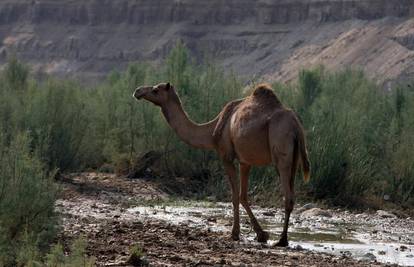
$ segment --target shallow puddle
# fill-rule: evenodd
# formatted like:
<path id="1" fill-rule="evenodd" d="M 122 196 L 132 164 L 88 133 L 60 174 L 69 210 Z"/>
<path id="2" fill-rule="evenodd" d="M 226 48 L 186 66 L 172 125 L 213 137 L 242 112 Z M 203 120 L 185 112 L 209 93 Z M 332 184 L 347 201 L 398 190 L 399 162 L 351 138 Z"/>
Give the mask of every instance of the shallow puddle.
<path id="1" fill-rule="evenodd" d="M 413 246 L 409 246 L 410 248 L 404 251 L 400 251 L 401 244 L 395 243 L 373 243 L 367 244 L 349 243 L 347 244 L 335 242 L 318 242 L 320 243 L 308 242 L 306 240 L 301 242 L 291 242 L 291 246 L 300 245 L 302 248 L 320 252 L 331 253 L 337 255 L 348 255 L 356 259 L 371 260 L 376 260 L 380 262 L 387 263 L 396 264 L 404 266 L 414 266 Z"/>
<path id="2" fill-rule="evenodd" d="M 410 266 L 414 266 L 414 221 L 411 219 L 383 218 L 374 214 L 354 214 L 344 211 L 331 211 L 332 217 L 325 217 L 317 216 L 309 218 L 305 218 L 299 213 L 292 214 L 291 223 L 289 230 L 290 248 L 301 248 L 331 254 L 348 256 L 358 259 Z M 232 211 L 231 207 L 228 203 L 189 202 L 184 205 L 156 206 L 150 207 L 140 206 L 127 209 L 123 216 L 132 218 L 137 216 L 150 219 L 167 221 L 173 224 L 184 224 L 191 227 L 207 228 L 211 231 L 219 231 L 227 233 L 231 231 Z M 265 209 L 253 207 L 254 212 L 264 229 L 270 233 L 269 245 L 273 245 L 277 240 L 282 230 L 283 212 L 278 209 Z M 247 216 L 241 208 L 241 224 L 242 240 L 253 242 L 255 235 L 250 226 Z"/>

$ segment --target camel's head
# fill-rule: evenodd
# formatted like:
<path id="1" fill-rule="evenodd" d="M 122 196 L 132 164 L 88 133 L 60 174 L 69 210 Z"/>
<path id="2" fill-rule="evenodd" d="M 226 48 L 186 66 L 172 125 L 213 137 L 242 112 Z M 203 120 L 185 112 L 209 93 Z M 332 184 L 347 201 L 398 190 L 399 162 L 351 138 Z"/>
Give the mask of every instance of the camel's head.
<path id="1" fill-rule="evenodd" d="M 156 105 L 161 106 L 165 105 L 167 103 L 172 100 L 176 100 L 177 96 L 173 87 L 170 83 L 160 83 L 160 84 L 153 86 L 144 86 L 138 87 L 135 91 L 133 95 L 136 99 L 144 99 L 151 102 Z"/>

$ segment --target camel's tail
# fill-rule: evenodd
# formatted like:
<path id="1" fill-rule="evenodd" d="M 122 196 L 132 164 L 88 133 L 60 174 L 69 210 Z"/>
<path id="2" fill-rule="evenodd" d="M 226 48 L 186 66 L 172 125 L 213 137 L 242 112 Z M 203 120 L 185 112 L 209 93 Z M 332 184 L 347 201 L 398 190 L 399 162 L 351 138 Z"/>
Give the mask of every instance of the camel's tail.
<path id="1" fill-rule="evenodd" d="M 300 126 L 300 130 L 298 134 L 298 144 L 301 162 L 304 175 L 304 181 L 307 182 L 309 181 L 310 177 L 310 162 L 308 158 L 308 155 L 306 147 L 306 143 L 303 129 Z"/>

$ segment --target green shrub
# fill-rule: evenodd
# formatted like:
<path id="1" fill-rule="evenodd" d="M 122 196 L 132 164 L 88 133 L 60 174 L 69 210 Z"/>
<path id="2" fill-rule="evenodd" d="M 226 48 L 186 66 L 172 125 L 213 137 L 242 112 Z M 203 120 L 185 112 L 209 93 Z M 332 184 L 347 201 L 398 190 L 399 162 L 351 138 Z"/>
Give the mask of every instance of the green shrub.
<path id="1" fill-rule="evenodd" d="M 169 81 L 176 87 L 186 111 L 192 120 L 201 123 L 213 119 L 228 101 L 242 97 L 242 83 L 236 76 L 207 61 L 197 65 L 182 42 L 178 42 L 166 59 L 164 63 L 157 67 L 144 63 L 131 64 L 124 73 L 114 72 L 101 84 L 90 89 L 73 82 L 48 79 L 44 82 L 37 82 L 30 78 L 26 67 L 17 61 L 12 61 L 1 75 L 0 98 L 0 121 L 1 145 L 8 147 L 17 135 L 25 131 L 29 138 L 29 151 L 45 164 L 48 170 L 75 171 L 112 167 L 113 171 L 124 171 L 136 160 L 136 156 L 154 150 L 162 155 L 164 175 L 192 177 L 204 182 L 199 194 L 216 194 L 224 198 L 227 190 L 220 160 L 215 153 L 194 149 L 184 144 L 168 126 L 158 108 L 147 103 L 138 102 L 131 96 L 135 88 L 141 85 Z M 412 90 L 408 87 L 387 92 L 366 77 L 361 71 L 349 70 L 330 72 L 322 67 L 310 70 L 301 70 L 297 84 L 275 84 L 274 88 L 284 104 L 297 112 L 306 130 L 312 167 L 311 182 L 306 186 L 299 180 L 299 188 L 309 196 L 341 205 L 356 205 L 362 198 L 372 195 L 380 198 L 385 194 L 391 195 L 394 202 L 411 203 L 414 199 L 413 143 L 414 129 L 413 113 L 414 99 Z M 251 175 L 251 188 L 256 192 L 272 187 L 277 192 L 277 175 L 274 167 L 253 169 Z"/>
<path id="2" fill-rule="evenodd" d="M 0 146 L 0 265 L 13 266 L 17 263 L 22 264 L 27 264 L 40 260 L 41 252 L 47 250 L 49 242 L 54 238 L 57 223 L 54 211 L 54 203 L 56 191 L 56 187 L 53 182 L 53 175 L 46 172 L 43 165 L 30 150 L 30 140 L 26 134 L 21 134 L 16 136 L 8 147 Z"/>
<path id="3" fill-rule="evenodd" d="M 18 61 L 16 57 L 14 56 L 10 58 L 6 68 L 4 72 L 5 76 L 5 80 L 7 84 L 9 90 L 21 91 L 25 91 L 25 88 L 26 90 L 28 84 L 29 68 L 25 65 Z"/>
<path id="4" fill-rule="evenodd" d="M 328 198 L 343 202 L 342 204 L 349 203 L 349 198 L 363 195 L 367 189 L 371 179 L 375 179 L 375 171 L 373 164 L 373 157 L 369 153 L 373 144 L 369 140 L 365 140 L 365 135 L 374 133 L 371 128 L 377 123 L 375 119 L 376 109 L 382 103 L 375 103 L 376 95 L 380 93 L 375 91 L 375 87 L 366 80 L 360 72 L 346 71 L 338 74 L 327 74 L 320 84 L 319 95 L 308 108 L 308 126 L 311 130 L 308 137 L 311 162 L 313 163 L 311 184 L 312 190 L 317 198 Z M 358 103 L 362 98 L 366 101 Z"/>
<path id="5" fill-rule="evenodd" d="M 74 240 L 71 246 L 69 255 L 65 256 L 62 245 L 60 244 L 53 245 L 50 251 L 46 256 L 46 266 L 51 267 L 90 267 L 95 266 L 95 258 L 87 256 L 86 251 L 86 242 L 83 238 L 79 238 Z"/>
<path id="6" fill-rule="evenodd" d="M 381 88 L 365 77 L 361 71 L 347 70 L 335 73 L 330 73 L 321 68 L 313 70 L 305 70 L 300 73 L 298 85 L 292 88 L 279 85 L 275 86 L 282 99 L 286 99 L 298 112 L 306 129 L 312 169 L 311 181 L 310 185 L 301 187 L 318 199 L 331 200 L 334 204 L 349 205 L 359 204 L 362 197 L 373 194 L 381 197 L 386 193 L 404 202 L 413 197 L 413 188 L 408 185 L 413 177 L 412 168 L 414 153 L 410 149 L 411 141 L 409 137 L 414 136 L 414 129 L 404 123 L 409 120 L 410 106 L 407 102 L 413 103 L 411 90 L 405 88 L 386 93 Z"/>
<path id="7" fill-rule="evenodd" d="M 41 89 L 37 86 L 29 90 L 26 97 L 30 99 L 26 105 L 27 114 L 26 117 L 26 126 L 30 131 L 33 141 L 33 145 L 38 149 L 39 155 L 44 162 L 46 162 L 50 169 L 57 167 L 63 170 L 72 169 L 83 164 L 77 160 L 84 143 L 84 139 L 88 125 L 88 120 L 85 108 L 86 104 L 82 99 L 81 91 L 75 84 L 68 82 L 61 82 L 50 80 L 41 85 Z"/>
<path id="8" fill-rule="evenodd" d="M 413 158 L 414 144 L 414 119 L 412 115 L 414 111 L 414 91 L 411 86 L 407 88 L 397 88 L 392 94 L 391 102 L 393 114 L 392 113 L 391 125 L 388 134 L 386 151 L 384 159 L 384 164 L 389 172 L 388 179 L 386 179 L 381 193 L 386 193 L 391 196 L 393 200 L 397 202 L 414 204 L 414 162 Z"/>

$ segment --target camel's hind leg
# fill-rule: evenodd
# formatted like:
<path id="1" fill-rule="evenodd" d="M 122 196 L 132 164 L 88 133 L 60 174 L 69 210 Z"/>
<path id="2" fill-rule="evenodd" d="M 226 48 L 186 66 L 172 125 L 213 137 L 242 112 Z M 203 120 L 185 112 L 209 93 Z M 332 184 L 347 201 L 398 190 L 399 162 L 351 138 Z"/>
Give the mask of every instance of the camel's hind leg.
<path id="1" fill-rule="evenodd" d="M 239 216 L 239 189 L 237 185 L 237 175 L 236 170 L 233 163 L 232 162 L 224 161 L 223 163 L 226 174 L 227 174 L 232 193 L 233 214 L 233 218 L 232 239 L 235 240 L 239 240 L 240 229 Z"/>
<path id="2" fill-rule="evenodd" d="M 248 181 L 249 173 L 251 166 L 249 165 L 244 164 L 240 164 L 240 202 L 245 209 L 249 217 L 254 230 L 256 232 L 257 236 L 257 241 L 260 242 L 267 242 L 269 235 L 267 232 L 263 231 L 257 220 L 252 212 L 248 202 Z"/>
<path id="3" fill-rule="evenodd" d="M 285 149 L 279 150 L 275 149 L 273 157 L 274 157 L 277 169 L 280 175 L 281 187 L 284 197 L 285 213 L 283 231 L 281 237 L 276 246 L 282 246 L 284 247 L 288 245 L 288 237 L 287 237 L 290 215 L 293 209 L 295 201 L 294 190 L 294 180 L 298 162 L 297 144 L 293 137 L 293 142 L 285 142 L 290 147 L 285 147 Z"/>

